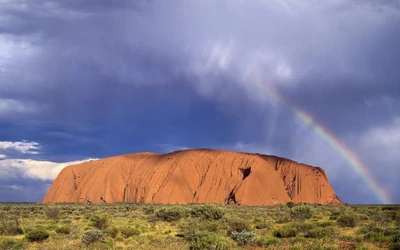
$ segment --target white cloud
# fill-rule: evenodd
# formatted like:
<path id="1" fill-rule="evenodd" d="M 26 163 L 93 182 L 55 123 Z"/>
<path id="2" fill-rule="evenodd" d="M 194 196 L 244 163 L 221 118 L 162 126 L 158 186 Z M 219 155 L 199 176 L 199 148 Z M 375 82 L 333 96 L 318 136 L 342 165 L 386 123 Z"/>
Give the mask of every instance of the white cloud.
<path id="1" fill-rule="evenodd" d="M 366 155 L 374 155 L 374 157 L 378 157 L 382 160 L 394 163 L 400 161 L 399 147 L 400 149 L 400 117 L 394 119 L 392 123 L 388 125 L 373 128 L 367 131 L 362 137 L 360 141 L 361 147 Z"/>
<path id="2" fill-rule="evenodd" d="M 25 154 L 39 154 L 40 147 L 39 143 L 35 142 L 23 141 L 16 142 L 6 141 L 0 141 L 0 149 L 4 150 L 15 151 Z"/>
<path id="3" fill-rule="evenodd" d="M 22 190 L 24 187 L 20 185 L 0 185 L 0 188 L 4 188 L 16 190 Z"/>
<path id="4" fill-rule="evenodd" d="M 6 155 L 0 154 L 0 159 L 3 159 L 7 157 Z"/>
<path id="5" fill-rule="evenodd" d="M 37 110 L 36 106 L 31 103 L 26 103 L 16 100 L 12 99 L 0 98 L 0 117 L 4 117 L 12 115 L 15 113 L 32 113 L 36 111 L 38 111 Z"/>
<path id="6" fill-rule="evenodd" d="M 22 171 L 22 178 L 28 178 L 46 180 L 54 180 L 63 168 L 68 166 L 90 161 L 94 160 L 96 159 L 88 159 L 77 161 L 59 163 L 47 161 L 41 161 L 29 159 L 6 159 L 0 161 L 0 178 L 3 179 L 16 177 L 11 175 L 12 172 L 13 174 L 13 170 Z"/>

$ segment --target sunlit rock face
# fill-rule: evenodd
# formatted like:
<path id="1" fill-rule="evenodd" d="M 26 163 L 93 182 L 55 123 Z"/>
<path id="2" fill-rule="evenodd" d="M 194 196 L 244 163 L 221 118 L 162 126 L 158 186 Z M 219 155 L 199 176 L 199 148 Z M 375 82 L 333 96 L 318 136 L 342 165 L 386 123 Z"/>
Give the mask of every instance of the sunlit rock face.
<path id="1" fill-rule="evenodd" d="M 285 204 L 290 201 L 297 203 L 302 202 L 316 204 L 342 204 L 332 188 L 323 169 L 295 162 L 288 159 L 272 156 L 205 149 L 199 149 L 173 152 L 168 154 L 144 153 L 139 153 L 117 156 L 70 166 L 64 168 L 55 180 L 44 198 L 43 203 L 68 202 L 108 203 L 123 202 L 133 202 L 161 204 L 213 203 L 249 205 L 258 206 L 264 205 Z"/>

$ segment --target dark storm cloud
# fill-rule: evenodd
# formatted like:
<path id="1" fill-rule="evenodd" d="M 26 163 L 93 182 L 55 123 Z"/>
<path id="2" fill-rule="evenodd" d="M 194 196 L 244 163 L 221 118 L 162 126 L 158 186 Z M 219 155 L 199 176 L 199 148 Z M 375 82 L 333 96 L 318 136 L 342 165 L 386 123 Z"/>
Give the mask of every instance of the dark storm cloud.
<path id="1" fill-rule="evenodd" d="M 347 173 L 348 166 L 330 146 L 315 134 L 313 130 L 297 120 L 292 110 L 273 98 L 263 86 L 268 85 L 280 92 L 295 105 L 310 112 L 316 119 L 357 152 L 365 161 L 380 142 L 370 139 L 373 129 L 386 128 L 400 114 L 397 108 L 400 104 L 399 70 L 400 60 L 400 9 L 397 1 L 326 1 L 196 1 L 3 1 L 0 10 L 0 127 L 1 141 L 18 141 L 25 139 L 40 142 L 43 148 L 35 160 L 70 161 L 90 157 L 99 157 L 136 151 L 165 151 L 157 145 L 167 148 L 198 147 L 218 147 L 274 153 L 324 167 L 338 192 L 347 202 L 378 202 L 365 193 L 359 176 Z M 394 183 L 391 173 L 397 169 L 394 161 L 385 162 L 388 170 L 386 174 L 378 174 L 380 160 L 367 165 L 380 183 Z M 398 203 L 400 188 L 387 186 Z M 376 144 L 364 148 L 365 141 Z M 359 184 L 359 188 L 352 187 L 352 180 Z"/>

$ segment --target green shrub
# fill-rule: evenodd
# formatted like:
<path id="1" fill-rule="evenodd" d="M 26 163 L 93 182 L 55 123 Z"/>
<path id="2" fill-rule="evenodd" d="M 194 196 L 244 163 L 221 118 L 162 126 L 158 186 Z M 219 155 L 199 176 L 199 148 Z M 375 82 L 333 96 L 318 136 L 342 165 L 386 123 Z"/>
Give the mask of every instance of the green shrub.
<path id="1" fill-rule="evenodd" d="M 285 226 L 281 228 L 274 231 L 273 230 L 273 235 L 278 238 L 287 238 L 294 237 L 296 236 L 298 232 L 297 228 L 289 226 Z"/>
<path id="2" fill-rule="evenodd" d="M 153 207 L 144 207 L 143 210 L 144 213 L 147 214 L 153 214 L 155 212 L 155 208 Z"/>
<path id="3" fill-rule="evenodd" d="M 287 202 L 286 206 L 289 208 L 291 208 L 295 206 L 295 203 L 290 201 L 288 202 Z"/>
<path id="4" fill-rule="evenodd" d="M 33 242 L 40 242 L 46 240 L 48 237 L 49 239 L 49 233 L 44 229 L 34 229 L 26 234 L 25 237 L 28 241 Z"/>
<path id="5" fill-rule="evenodd" d="M 369 233 L 365 235 L 364 238 L 366 241 L 377 242 L 385 242 L 389 241 L 390 238 L 387 236 L 386 236 L 382 233 Z"/>
<path id="6" fill-rule="evenodd" d="M 297 206 L 293 208 L 290 210 L 290 214 L 291 218 L 299 222 L 300 223 L 304 223 L 306 219 L 307 219 L 311 218 L 313 214 L 311 206 L 305 205 L 301 206 Z"/>
<path id="7" fill-rule="evenodd" d="M 307 231 L 306 237 L 313 238 L 322 238 L 327 237 L 331 235 L 332 235 L 333 229 L 334 228 L 324 227 L 317 227 L 319 228 L 314 228 Z"/>
<path id="8" fill-rule="evenodd" d="M 70 227 L 66 226 L 63 226 L 59 227 L 55 230 L 57 234 L 70 234 L 71 230 Z"/>
<path id="9" fill-rule="evenodd" d="M 224 241 L 220 238 L 214 235 L 206 235 L 208 236 L 198 237 L 191 241 L 189 250 L 224 250 L 228 249 L 228 248 Z"/>
<path id="10" fill-rule="evenodd" d="M 274 238 L 267 238 L 261 237 L 256 240 L 256 245 L 260 247 L 267 248 L 270 246 L 274 245 L 278 243 L 278 239 Z"/>
<path id="11" fill-rule="evenodd" d="M 243 246 L 248 244 L 252 242 L 253 242 L 256 237 L 255 233 L 251 231 L 248 231 L 244 230 L 240 232 L 233 231 L 235 232 L 232 232 L 230 237 L 240 245 Z"/>
<path id="12" fill-rule="evenodd" d="M 232 232 L 236 232 L 249 231 L 251 230 L 251 226 L 249 221 L 242 219 L 238 218 L 234 218 L 227 221 L 229 227 L 228 230 L 228 236 L 230 236 Z"/>
<path id="13" fill-rule="evenodd" d="M 381 211 L 380 211 L 376 213 L 372 216 L 371 216 L 374 221 L 380 226 L 386 226 L 390 221 L 390 217 L 385 213 Z"/>
<path id="14" fill-rule="evenodd" d="M 219 221 L 204 221 L 199 224 L 199 229 L 202 231 L 213 232 L 217 232 L 226 224 L 224 224 Z"/>
<path id="15" fill-rule="evenodd" d="M 174 206 L 172 207 L 162 208 L 156 212 L 156 217 L 164 221 L 170 222 L 179 220 L 187 215 L 187 210 L 181 207 Z"/>
<path id="16" fill-rule="evenodd" d="M 26 248 L 22 241 L 14 239 L 6 238 L 2 239 L 0 239 L 0 249 L 5 249 L 15 250 L 24 249 Z"/>
<path id="17" fill-rule="evenodd" d="M 342 227 L 355 227 L 358 223 L 358 219 L 356 214 L 352 213 L 346 213 L 342 215 L 337 219 L 337 221 L 338 225 Z"/>
<path id="18" fill-rule="evenodd" d="M 21 227 L 20 229 L 20 225 L 18 217 L 9 217 L 3 214 L 0 214 L 0 234 L 5 235 L 14 235 L 23 234 L 23 231 Z"/>
<path id="19" fill-rule="evenodd" d="M 291 219 L 290 215 L 286 212 L 277 212 L 272 214 L 272 217 L 276 223 L 280 224 L 289 222 L 290 220 L 291 222 Z"/>
<path id="20" fill-rule="evenodd" d="M 400 233 L 395 235 L 394 235 L 391 240 L 392 242 L 389 248 L 391 250 L 400 250 Z"/>
<path id="21" fill-rule="evenodd" d="M 198 221 L 193 219 L 188 219 L 178 224 L 178 229 L 179 227 L 180 233 L 176 236 L 184 238 L 187 241 L 192 241 L 200 236 L 203 236 L 209 234 L 200 232 L 199 227 L 200 229 Z"/>
<path id="22" fill-rule="evenodd" d="M 207 205 L 202 205 L 196 206 L 191 209 L 190 213 L 192 217 L 199 218 L 203 220 L 219 220 L 223 217 L 225 213 L 224 212 L 219 206 L 215 205 L 205 204 Z"/>
<path id="23" fill-rule="evenodd" d="M 95 230 L 91 230 L 85 231 L 81 239 L 84 244 L 89 245 L 90 245 L 96 242 L 104 242 L 106 236 L 104 232 L 98 229 L 93 229 Z"/>
<path id="24" fill-rule="evenodd" d="M 262 219 L 255 219 L 254 222 L 254 227 L 257 229 L 269 229 L 270 227 L 269 222 L 268 224 L 265 218 Z"/>
<path id="25" fill-rule="evenodd" d="M 92 221 L 92 226 L 98 229 L 102 230 L 106 229 L 109 225 L 109 221 L 107 216 L 104 216 L 94 215 L 90 217 L 91 223 Z"/>
<path id="26" fill-rule="evenodd" d="M 121 230 L 121 234 L 126 238 L 128 238 L 135 235 L 140 235 L 140 230 L 136 228 L 126 227 Z"/>
<path id="27" fill-rule="evenodd" d="M 367 225 L 360 227 L 357 231 L 358 234 L 362 234 L 375 233 L 383 233 L 384 231 L 384 229 L 380 227 L 378 227 L 374 224 L 367 224 Z"/>
<path id="28" fill-rule="evenodd" d="M 109 235 L 111 236 L 109 237 L 115 238 L 117 235 L 119 231 L 116 227 L 110 227 L 112 228 L 108 228 L 105 232 Z"/>
<path id="29" fill-rule="evenodd" d="M 61 209 L 58 207 L 48 207 L 45 212 L 46 216 L 50 219 L 57 220 L 59 216 Z"/>

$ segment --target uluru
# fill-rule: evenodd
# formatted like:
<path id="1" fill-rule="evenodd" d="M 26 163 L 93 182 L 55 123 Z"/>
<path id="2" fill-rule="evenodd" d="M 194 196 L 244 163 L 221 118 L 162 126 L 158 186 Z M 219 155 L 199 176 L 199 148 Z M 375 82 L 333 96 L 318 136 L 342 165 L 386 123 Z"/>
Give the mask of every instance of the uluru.
<path id="1" fill-rule="evenodd" d="M 165 154 L 151 153 L 138 153 L 116 156 L 66 167 L 59 174 L 52 184 L 44 198 L 43 203 L 79 202 L 98 203 L 133 202 L 142 203 L 161 204 L 215 203 L 259 206 L 264 205 L 285 204 L 290 201 L 295 203 L 328 204 L 342 204 L 330 184 L 327 176 L 322 168 L 311 166 L 275 156 L 206 149 L 177 151 Z"/>

